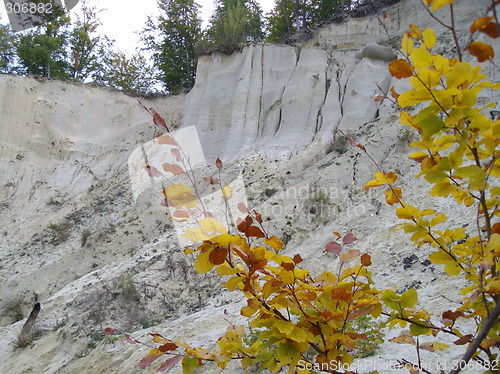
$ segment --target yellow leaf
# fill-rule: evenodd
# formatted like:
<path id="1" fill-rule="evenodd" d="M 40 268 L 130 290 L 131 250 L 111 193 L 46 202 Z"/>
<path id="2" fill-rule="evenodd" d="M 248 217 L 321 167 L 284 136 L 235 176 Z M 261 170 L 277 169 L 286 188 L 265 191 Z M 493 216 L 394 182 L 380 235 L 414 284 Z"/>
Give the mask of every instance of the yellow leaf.
<path id="1" fill-rule="evenodd" d="M 402 48 L 406 55 L 410 55 L 411 52 L 413 48 L 414 44 L 413 40 L 410 36 L 408 32 L 405 32 L 403 37 L 402 40 Z"/>
<path id="2" fill-rule="evenodd" d="M 383 185 L 391 185 L 397 180 L 397 176 L 395 173 L 391 172 L 385 174 L 381 172 L 376 172 L 375 175 L 375 180 L 372 180 L 366 183 L 366 185 L 362 189 L 367 190 L 371 188 Z"/>
<path id="3" fill-rule="evenodd" d="M 427 28 L 423 32 L 422 31 L 423 41 L 425 45 L 428 49 L 432 49 L 434 46 L 436 41 L 436 37 L 433 29 Z"/>
<path id="4" fill-rule="evenodd" d="M 392 190 L 389 188 L 385 190 L 386 202 L 390 205 L 392 205 L 399 202 L 402 197 L 402 192 L 401 188 L 393 188 Z"/>
<path id="5" fill-rule="evenodd" d="M 231 199 L 232 195 L 232 193 L 233 189 L 226 183 L 224 187 L 222 189 L 222 193 L 225 199 Z"/>
<path id="6" fill-rule="evenodd" d="M 225 262 L 217 267 L 217 274 L 221 276 L 225 275 L 226 276 L 233 275 L 237 273 L 242 271 L 242 270 L 238 268 L 234 268 L 230 266 L 227 262 Z"/>
<path id="7" fill-rule="evenodd" d="M 194 264 L 195 268 L 198 273 L 203 274 L 209 272 L 215 266 L 209 260 L 209 256 L 212 250 L 214 250 L 213 248 L 204 252 L 200 252 Z"/>
<path id="8" fill-rule="evenodd" d="M 410 308 L 414 307 L 417 303 L 418 302 L 418 298 L 417 291 L 412 288 L 402 294 L 400 298 L 400 302 L 402 307 L 405 308 Z"/>
<path id="9" fill-rule="evenodd" d="M 196 357 L 190 355 L 186 355 L 182 360 L 182 364 L 183 372 L 187 374 L 193 374 L 195 371 L 200 365 L 200 360 Z"/>
<path id="10" fill-rule="evenodd" d="M 431 100 L 432 96 L 428 90 L 420 89 L 422 90 L 409 90 L 403 93 L 398 97 L 397 101 L 399 105 L 403 108 L 414 105 Z"/>
<path id="11" fill-rule="evenodd" d="M 288 335 L 294 330 L 294 324 L 291 322 L 280 320 L 276 320 L 278 321 L 275 321 L 273 326 L 277 328 L 281 333 Z"/>
<path id="12" fill-rule="evenodd" d="M 281 250 L 284 246 L 284 244 L 280 239 L 275 236 L 272 236 L 268 239 L 263 239 L 263 242 L 267 244 L 272 248 L 277 251 Z"/>
<path id="13" fill-rule="evenodd" d="M 412 50 L 411 55 L 410 53 L 410 58 L 416 68 L 426 67 L 432 66 L 433 62 L 433 57 L 431 53 L 425 48 L 424 47 L 420 47 Z"/>
<path id="14" fill-rule="evenodd" d="M 389 341 L 401 344 L 407 344 L 416 345 L 414 338 L 411 336 L 407 330 L 403 330 L 400 334 L 400 335 L 391 339 L 389 339 Z"/>
<path id="15" fill-rule="evenodd" d="M 227 228 L 223 225 L 218 222 L 215 218 L 211 217 L 207 217 L 200 220 L 199 219 L 199 224 L 201 229 L 204 234 L 214 234 L 213 236 L 227 232 Z"/>
<path id="16" fill-rule="evenodd" d="M 170 185 L 166 187 L 163 191 L 163 193 L 167 199 L 169 205 L 175 208 L 180 209 L 184 207 L 187 208 L 195 208 L 197 205 L 197 199 L 191 188 L 183 184 L 179 184 L 175 185 Z"/>
<path id="17" fill-rule="evenodd" d="M 200 228 L 193 228 L 189 227 L 191 228 L 187 228 L 185 232 L 181 236 L 186 238 L 192 241 L 193 243 L 210 239 L 211 237 L 203 233 Z"/>
<path id="18" fill-rule="evenodd" d="M 436 11 L 442 8 L 447 5 L 455 3 L 454 2 L 454 0 L 432 0 L 432 11 Z"/>
<path id="19" fill-rule="evenodd" d="M 233 291 L 240 285 L 242 285 L 245 277 L 241 276 L 236 276 L 231 278 L 223 285 L 228 289 L 228 290 Z"/>

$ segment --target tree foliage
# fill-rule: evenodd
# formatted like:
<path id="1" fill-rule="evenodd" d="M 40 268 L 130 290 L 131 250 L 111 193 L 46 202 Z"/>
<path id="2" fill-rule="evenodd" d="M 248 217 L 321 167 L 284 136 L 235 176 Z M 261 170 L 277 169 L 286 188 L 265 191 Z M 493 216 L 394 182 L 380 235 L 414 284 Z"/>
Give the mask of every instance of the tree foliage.
<path id="1" fill-rule="evenodd" d="M 216 9 L 210 21 L 210 25 L 207 32 L 210 40 L 215 46 L 233 46 L 242 43 L 253 42 L 262 40 L 264 36 L 262 15 L 262 11 L 259 4 L 253 0 L 216 0 Z"/>
<path id="2" fill-rule="evenodd" d="M 12 71 L 13 66 L 15 59 L 15 50 L 16 36 L 8 25 L 0 25 L 0 72 L 4 73 L 8 73 Z"/>
<path id="3" fill-rule="evenodd" d="M 142 34 L 142 39 L 145 45 L 145 49 L 153 53 L 153 58 L 160 73 L 159 78 L 170 93 L 177 93 L 190 88 L 194 85 L 197 59 L 196 52 L 196 46 L 201 37 L 201 20 L 199 16 L 199 5 L 193 0 L 158 0 L 158 6 L 161 14 L 154 18 L 149 18 L 145 29 Z"/>
<path id="4" fill-rule="evenodd" d="M 415 206 L 404 199 L 404 192 L 397 184 L 397 173 L 384 171 L 369 154 L 366 147 L 347 135 L 350 141 L 369 156 L 378 170 L 364 189 L 384 187 L 387 204 L 396 206 L 395 213 L 401 221 L 400 229 L 409 234 L 411 243 L 417 248 L 424 246 L 431 249 L 429 260 L 451 277 L 462 277 L 468 284 L 459 291 L 463 298 L 457 303 L 451 302 L 440 316 L 434 316 L 418 304 L 418 293 L 414 288 L 400 294 L 392 290 L 377 290 L 369 270 L 373 260 L 370 255 L 352 247 L 357 238 L 351 233 L 341 234 L 334 232 L 334 238 L 324 249 L 339 258 L 338 270 L 315 276 L 301 266 L 302 260 L 300 253 L 290 256 L 284 254 L 281 240 L 267 232 L 261 215 L 235 199 L 232 186 L 221 182 L 222 160 L 216 160 L 217 177 L 205 178 L 206 182 L 219 187 L 225 208 L 234 203 L 242 215 L 233 229 L 228 222 L 221 224 L 205 206 L 187 156 L 158 113 L 153 112 L 154 123 L 168 132 L 157 139 L 158 143 L 169 148 L 176 162 L 163 164 L 163 173 L 148 164 L 145 171 L 153 178 L 185 175 L 192 185 L 168 185 L 163 191 L 164 203 L 172 209 L 173 220 L 194 223 L 183 234 L 195 244 L 195 249 L 188 248 L 184 252 L 198 254 L 194 267 L 200 274 L 215 270 L 225 280 L 224 288 L 244 294 L 248 303 L 240 310 L 255 335 L 250 339 L 245 326 L 231 324 L 217 342 L 217 348 L 211 351 L 172 341 L 158 334 L 151 334 L 156 345 L 138 365 L 142 368 L 150 366 L 155 360 L 168 357 L 157 370 L 163 371 L 180 361 L 185 373 L 192 373 L 205 362 L 212 361 L 223 369 L 231 359 L 238 359 L 245 368 L 253 364 L 275 372 L 286 366 L 289 373 L 311 373 L 313 369 L 333 373 L 348 373 L 354 358 L 352 353 L 367 336 L 355 329 L 357 319 L 368 316 L 383 318 L 388 327 L 408 327 L 410 331 L 390 340 L 395 343 L 413 345 L 417 352 L 417 362 L 400 357 L 398 366 L 412 373 L 429 372 L 420 361 L 420 350 L 441 351 L 451 347 L 439 340 L 444 335 L 451 337 L 455 351 L 461 352 L 461 360 L 447 373 L 457 374 L 473 359 L 485 368 L 485 373 L 498 373 L 497 361 L 500 339 L 500 221 L 498 179 L 500 175 L 500 120 L 491 118 L 486 112 L 494 104 L 485 104 L 477 99 L 484 90 L 500 90 L 500 84 L 488 81 L 480 66 L 461 60 L 466 51 L 480 61 L 490 61 L 494 53 L 487 44 L 476 40 L 461 51 L 453 25 L 449 26 L 456 44 L 458 58 L 435 53 L 436 36 L 433 30 L 410 25 L 402 40 L 401 58 L 389 64 L 389 70 L 396 79 L 409 79 L 412 88 L 400 94 L 393 89 L 386 99 L 392 100 L 402 108 L 415 107 L 417 112 L 401 111 L 401 122 L 416 131 L 420 138 L 411 144 L 418 150 L 408 156 L 421 165 L 420 175 L 431 185 L 430 196 L 446 198 L 470 211 L 470 225 L 454 227 L 447 223 L 447 215 L 432 208 Z M 498 38 L 498 21 L 494 14 L 475 20 L 471 27 L 472 38 L 481 33 Z M 432 12 L 446 6 L 453 12 L 452 0 L 424 0 L 430 16 L 435 17 Z M 139 342 L 126 334 L 125 340 L 135 343 Z M 420 336 L 432 340 L 422 343 Z M 107 328 L 108 334 L 119 331 Z"/>

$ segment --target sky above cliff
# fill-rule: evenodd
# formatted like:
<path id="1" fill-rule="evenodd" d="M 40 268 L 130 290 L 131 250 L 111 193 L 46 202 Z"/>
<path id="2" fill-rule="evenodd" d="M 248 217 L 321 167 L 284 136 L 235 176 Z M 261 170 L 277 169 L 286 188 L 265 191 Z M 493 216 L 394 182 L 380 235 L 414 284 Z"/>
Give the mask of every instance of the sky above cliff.
<path id="1" fill-rule="evenodd" d="M 139 44 L 139 37 L 137 34 L 144 26 L 148 15 L 155 15 L 157 12 L 157 0 L 143 0 L 139 2 L 134 1 L 114 0 L 86 0 L 90 5 L 94 5 L 98 8 L 104 9 L 100 16 L 102 22 L 101 33 L 115 40 L 116 47 L 125 52 L 132 53 Z M 214 0 L 196 0 L 201 6 L 201 14 L 205 27 L 214 9 Z M 261 5 L 264 14 L 270 11 L 274 4 L 275 0 L 256 0 Z M 5 7 L 0 4 L 0 23 L 8 23 Z M 79 5 L 73 10 L 78 11 Z"/>

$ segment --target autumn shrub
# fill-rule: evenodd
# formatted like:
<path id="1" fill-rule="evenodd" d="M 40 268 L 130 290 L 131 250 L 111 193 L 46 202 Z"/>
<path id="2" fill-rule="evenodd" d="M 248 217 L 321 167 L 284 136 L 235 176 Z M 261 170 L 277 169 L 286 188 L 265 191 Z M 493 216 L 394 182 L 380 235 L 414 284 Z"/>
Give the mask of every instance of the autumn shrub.
<path id="1" fill-rule="evenodd" d="M 247 320 L 248 326 L 231 324 L 217 342 L 214 350 L 192 347 L 185 343 L 168 339 L 159 334 L 151 334 L 154 346 L 138 365 L 144 369 L 158 359 L 165 357 L 157 371 L 163 371 L 181 361 L 184 373 L 192 373 L 206 362 L 214 362 L 223 370 L 231 360 L 238 360 L 244 368 L 253 367 L 278 373 L 284 367 L 291 373 L 310 373 L 315 370 L 332 373 L 354 373 L 349 369 L 359 354 L 369 355 L 375 348 L 363 344 L 384 338 L 366 326 L 368 320 L 382 320 L 387 327 L 409 328 L 389 341 L 414 346 L 418 359 L 413 362 L 404 357 L 398 359 L 398 367 L 413 373 L 431 373 L 421 360 L 420 351 L 444 351 L 451 347 L 440 338 L 447 335 L 461 358 L 447 374 L 455 374 L 463 370 L 471 360 L 483 366 L 486 373 L 499 373 L 497 363 L 500 341 L 500 265 L 499 178 L 500 174 L 500 121 L 491 119 L 486 112 L 495 104 L 484 104 L 477 99 L 484 90 L 499 90 L 500 84 L 487 81 L 481 66 L 462 61 L 466 52 L 481 62 L 493 60 L 494 52 L 492 46 L 479 41 L 470 42 L 462 51 L 454 26 L 437 19 L 451 32 L 457 54 L 455 58 L 433 53 L 436 42 L 435 31 L 411 25 L 402 38 L 401 57 L 389 63 L 389 71 L 396 79 L 409 79 L 412 88 L 400 94 L 393 88 L 382 96 L 402 107 L 400 122 L 414 130 L 417 137 L 410 145 L 418 149 L 408 157 L 421 165 L 420 176 L 430 183 L 430 196 L 447 199 L 468 210 L 470 226 L 448 224 L 446 214 L 431 208 L 414 206 L 405 200 L 396 173 L 384 170 L 363 145 L 341 131 L 351 143 L 365 153 L 377 170 L 374 179 L 365 184 L 364 189 L 384 187 L 386 202 L 396 207 L 395 212 L 401 223 L 399 229 L 410 235 L 412 246 L 432 248 L 428 260 L 441 268 L 450 277 L 462 277 L 467 285 L 459 290 L 462 298 L 456 303 L 450 301 L 443 313 L 437 316 L 418 306 L 418 293 L 414 287 L 400 293 L 377 289 L 370 270 L 373 258 L 352 246 L 358 239 L 351 233 L 333 233 L 334 237 L 325 247 L 325 251 L 338 257 L 337 270 L 314 276 L 303 267 L 300 253 L 290 256 L 283 254 L 284 242 L 267 232 L 262 215 L 234 198 L 232 186 L 222 181 L 223 162 L 217 158 L 215 177 L 205 178 L 208 183 L 219 187 L 226 213 L 219 219 L 205 206 L 187 156 L 158 113 L 152 112 L 154 123 L 168 132 L 158 138 L 159 144 L 169 145 L 177 164 L 163 163 L 164 174 L 149 164 L 145 169 L 153 179 L 184 174 L 192 185 L 172 184 L 164 188 L 164 204 L 170 208 L 173 220 L 190 224 L 182 235 L 195 245 L 184 251 L 196 254 L 195 269 L 202 274 L 214 271 L 223 279 L 228 290 L 243 293 L 247 303 L 239 311 Z M 478 32 L 498 38 L 497 1 L 491 1 L 490 15 L 476 19 L 471 25 L 472 41 Z M 453 21 L 453 0 L 423 0 L 429 16 L 435 18 L 433 11 L 448 6 Z M 236 207 L 239 212 L 234 227 L 229 220 L 229 207 Z M 125 340 L 134 344 L 139 342 L 125 333 Z M 122 333 L 109 327 L 107 333 Z M 403 110 L 411 106 L 416 114 Z"/>

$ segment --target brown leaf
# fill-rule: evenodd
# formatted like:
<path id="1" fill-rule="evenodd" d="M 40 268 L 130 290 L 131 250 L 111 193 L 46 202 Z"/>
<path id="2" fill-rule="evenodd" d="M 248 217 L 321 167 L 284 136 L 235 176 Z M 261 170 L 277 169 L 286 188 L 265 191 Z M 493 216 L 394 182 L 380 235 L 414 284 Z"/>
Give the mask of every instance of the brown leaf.
<path id="1" fill-rule="evenodd" d="M 162 166 L 164 170 L 173 174 L 176 175 L 184 174 L 185 172 L 183 168 L 178 165 L 167 163 L 163 163 Z"/>
<path id="2" fill-rule="evenodd" d="M 408 78 L 412 76 L 414 71 L 414 69 L 412 65 L 407 61 L 402 59 L 397 59 L 392 61 L 389 65 L 389 71 L 393 77 L 398 78 L 396 79 Z"/>
<path id="3" fill-rule="evenodd" d="M 153 121 L 155 125 L 168 131 L 169 131 L 165 121 L 160 115 L 159 113 L 158 113 L 154 110 L 152 110 L 153 116 Z"/>
<path id="4" fill-rule="evenodd" d="M 146 165 L 145 168 L 146 172 L 148 173 L 149 177 L 153 178 L 156 177 L 161 177 L 162 175 L 155 167 L 148 165 Z"/>
<path id="5" fill-rule="evenodd" d="M 456 345 L 464 345 L 472 341 L 473 337 L 473 335 L 471 334 L 467 334 L 458 339 L 453 342 Z"/>
<path id="6" fill-rule="evenodd" d="M 176 146 L 177 144 L 173 138 L 172 136 L 168 135 L 162 135 L 157 137 L 159 145 L 160 144 L 165 144 L 172 145 Z"/>
<path id="7" fill-rule="evenodd" d="M 264 232 L 258 227 L 256 226 L 249 226 L 245 233 L 245 234 L 247 237 L 251 237 L 264 238 L 265 236 Z"/>
<path id="8" fill-rule="evenodd" d="M 241 232 L 245 233 L 249 225 L 248 226 L 247 222 L 238 217 L 237 220 L 237 229 Z"/>
<path id="9" fill-rule="evenodd" d="M 219 168 L 219 170 L 222 169 L 223 165 L 222 160 L 221 162 L 220 158 L 217 158 L 215 164 L 218 170 Z"/>
<path id="10" fill-rule="evenodd" d="M 492 234 L 500 234 L 500 222 L 496 222 L 498 223 L 493 224 L 491 228 Z"/>
<path id="11" fill-rule="evenodd" d="M 162 372 L 166 370 L 168 368 L 172 367 L 176 364 L 182 360 L 183 356 L 181 355 L 176 355 L 163 362 L 161 365 L 157 370 L 157 372 Z"/>
<path id="12" fill-rule="evenodd" d="M 105 328 L 104 330 L 105 334 L 111 335 L 114 334 L 119 334 L 120 332 L 119 330 L 111 328 Z"/>
<path id="13" fill-rule="evenodd" d="M 356 249 L 352 249 L 347 252 L 341 255 L 341 262 L 344 263 L 355 257 L 359 256 L 360 255 L 360 251 Z"/>
<path id="14" fill-rule="evenodd" d="M 471 43 L 467 46 L 466 50 L 478 60 L 478 62 L 483 62 L 494 58 L 494 51 L 491 45 L 478 41 L 476 41 Z"/>
<path id="15" fill-rule="evenodd" d="M 296 254 L 295 256 L 294 254 L 293 260 L 295 264 L 297 264 L 303 261 L 302 256 L 301 258 L 300 254 Z"/>
<path id="16" fill-rule="evenodd" d="M 228 252 L 228 251 L 226 247 L 221 247 L 223 248 L 216 248 L 211 251 L 209 255 L 209 260 L 212 264 L 216 265 L 220 265 L 224 263 L 226 259 Z"/>
<path id="17" fill-rule="evenodd" d="M 401 344 L 407 344 L 416 345 L 415 341 L 411 335 L 409 335 L 409 333 L 405 331 L 402 331 L 398 337 L 395 337 L 391 339 L 389 339 L 389 341 Z"/>
<path id="18" fill-rule="evenodd" d="M 348 245 L 351 244 L 357 240 L 356 236 L 354 235 L 355 234 L 349 233 L 345 235 L 343 239 L 343 243 L 344 245 Z"/>
<path id="19" fill-rule="evenodd" d="M 340 254 L 341 250 L 342 250 L 342 246 L 340 243 L 336 242 L 330 242 L 326 244 L 325 248 L 325 252 L 330 253 L 336 254 L 336 255 Z"/>
<path id="20" fill-rule="evenodd" d="M 178 348 L 178 347 L 175 343 L 169 342 L 164 344 L 157 348 L 162 352 L 165 352 L 174 350 Z"/>
<path id="21" fill-rule="evenodd" d="M 364 253 L 361 257 L 361 264 L 366 267 L 371 265 L 372 264 L 370 255 L 366 253 Z"/>
<path id="22" fill-rule="evenodd" d="M 255 210 L 253 210 L 254 214 L 255 214 L 255 218 L 257 221 L 257 222 L 261 223 L 263 222 L 262 215 Z"/>
<path id="23" fill-rule="evenodd" d="M 281 267 L 288 271 L 291 271 L 295 268 L 295 264 L 286 262 L 282 262 L 281 265 Z"/>
<path id="24" fill-rule="evenodd" d="M 463 316 L 463 312 L 457 311 L 453 311 L 449 310 L 442 313 L 442 320 L 449 320 L 454 322 L 456 319 L 462 316 Z"/>

